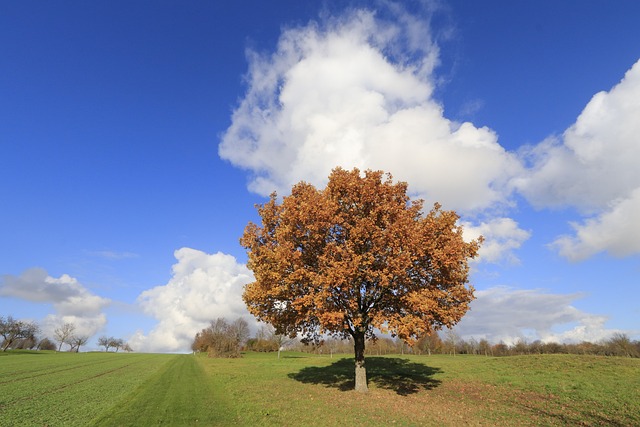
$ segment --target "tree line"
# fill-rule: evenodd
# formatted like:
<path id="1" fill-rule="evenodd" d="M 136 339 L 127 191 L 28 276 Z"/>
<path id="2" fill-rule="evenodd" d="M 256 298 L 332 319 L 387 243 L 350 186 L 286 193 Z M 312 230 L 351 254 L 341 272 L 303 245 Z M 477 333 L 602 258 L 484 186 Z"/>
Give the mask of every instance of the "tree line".
<path id="1" fill-rule="evenodd" d="M 240 318 L 230 322 L 223 318 L 218 318 L 210 322 L 209 326 L 203 329 L 195 335 L 191 348 L 194 352 L 207 353 L 209 357 L 239 357 L 243 350 L 249 351 L 266 352 L 278 352 L 293 341 L 287 337 L 276 333 L 274 328 L 269 325 L 264 325 L 259 329 L 254 337 L 250 337 L 250 331 L 247 323 L 244 319 Z"/>
<path id="2" fill-rule="evenodd" d="M 3 352 L 9 349 L 48 350 L 62 351 L 64 345 L 69 346 L 65 349 L 70 352 L 79 352 L 82 346 L 85 346 L 91 337 L 90 335 L 78 333 L 75 323 L 67 322 L 62 324 L 53 331 L 53 339 L 46 337 L 40 336 L 41 329 L 37 323 L 30 321 L 17 320 L 10 315 L 6 317 L 0 315 L 0 337 L 2 337 L 1 347 Z M 125 351 L 133 351 L 129 345 L 121 339 L 103 336 L 98 339 L 98 346 L 104 346 L 106 352 L 112 347 L 116 352 L 119 348 Z"/>
<path id="3" fill-rule="evenodd" d="M 640 357 L 640 341 L 630 339 L 626 334 L 618 333 L 614 334 L 608 339 L 596 343 L 585 341 L 578 343 L 564 343 L 520 340 L 510 345 L 503 343 L 491 343 L 485 339 L 463 339 L 454 330 L 448 330 L 443 333 L 434 333 L 418 340 L 411 346 L 401 339 L 384 336 L 368 340 L 366 344 L 366 355 L 373 356 L 396 354 L 412 354 L 423 355 L 440 354 L 459 355 L 510 356 L 536 354 L 575 354 L 630 357 Z M 193 352 L 205 352 L 211 357 L 240 357 L 241 351 L 278 352 L 285 348 L 296 351 L 327 355 L 352 353 L 354 346 L 353 339 L 338 339 L 330 337 L 318 342 L 302 342 L 277 333 L 271 325 L 262 325 L 254 337 L 250 337 L 247 322 L 240 318 L 230 322 L 223 318 L 218 318 L 196 334 L 192 346 Z"/>
<path id="4" fill-rule="evenodd" d="M 443 354 L 456 355 L 463 354 L 467 355 L 500 356 L 512 356 L 536 354 L 575 354 L 624 357 L 640 357 L 640 340 L 631 340 L 628 335 L 620 333 L 614 334 L 608 339 L 597 342 L 584 341 L 577 343 L 566 343 L 519 340 L 513 344 L 497 343 L 491 343 L 485 339 L 477 340 L 472 338 L 465 340 L 450 330 L 441 335 L 435 334 L 421 338 L 412 347 L 402 340 L 383 337 L 367 341 L 366 354 L 372 356 L 394 354 L 415 354 L 420 355 Z M 309 346 L 299 342 L 291 346 L 292 350 L 321 354 L 348 353 L 353 352 L 353 342 L 349 340 L 328 339 L 319 344 Z"/>
<path id="5" fill-rule="evenodd" d="M 104 336 L 99 337 L 97 342 L 99 346 L 104 347 L 105 351 L 107 352 L 111 349 L 116 352 L 120 350 L 124 351 L 129 352 L 133 351 L 129 344 L 124 341 L 124 340 L 120 338 L 110 337 Z"/>
<path id="6" fill-rule="evenodd" d="M 32 349 L 39 346 L 42 343 L 48 347 L 50 343 L 38 339 L 37 335 L 39 332 L 39 326 L 33 322 L 17 320 L 11 316 L 5 317 L 0 315 L 0 336 L 2 336 L 2 350 L 3 352 L 10 348 L 27 348 Z"/>

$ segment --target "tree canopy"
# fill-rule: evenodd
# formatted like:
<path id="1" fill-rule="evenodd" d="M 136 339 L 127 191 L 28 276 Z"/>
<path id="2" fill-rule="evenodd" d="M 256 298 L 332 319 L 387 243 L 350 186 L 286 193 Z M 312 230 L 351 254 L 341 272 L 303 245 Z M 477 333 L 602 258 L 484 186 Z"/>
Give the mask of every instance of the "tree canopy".
<path id="1" fill-rule="evenodd" d="M 364 368 L 364 352 L 365 340 L 373 337 L 376 329 L 396 336 L 410 343 L 443 327 L 451 327 L 461 319 L 473 298 L 473 287 L 468 284 L 468 259 L 476 256 L 481 240 L 465 242 L 456 212 L 443 210 L 437 203 L 429 213 L 423 213 L 421 200 L 411 201 L 407 194 L 407 184 L 403 182 L 394 183 L 391 175 L 378 171 L 346 170 L 337 168 L 332 171 L 325 189 L 319 190 L 309 183 L 301 182 L 293 186 L 291 193 L 279 202 L 275 192 L 267 203 L 258 207 L 262 225 L 249 223 L 240 242 L 248 251 L 248 266 L 253 272 L 256 280 L 245 287 L 243 298 L 250 312 L 259 319 L 273 325 L 278 332 L 293 336 L 300 334 L 305 341 L 319 341 L 324 334 L 346 338 L 353 337 L 356 362 L 356 389 L 366 391 L 366 372 Z"/>

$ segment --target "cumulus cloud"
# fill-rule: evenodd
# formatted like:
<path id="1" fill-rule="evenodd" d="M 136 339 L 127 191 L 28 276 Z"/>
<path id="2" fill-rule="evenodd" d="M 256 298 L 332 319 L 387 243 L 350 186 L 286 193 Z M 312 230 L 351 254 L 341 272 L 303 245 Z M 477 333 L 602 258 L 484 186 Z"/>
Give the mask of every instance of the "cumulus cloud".
<path id="1" fill-rule="evenodd" d="M 472 302 L 471 309 L 455 329 L 465 338 L 486 339 L 491 342 L 504 342 L 510 345 L 522 339 L 529 341 L 540 340 L 544 342 L 577 342 L 586 341 L 595 342 L 607 338 L 613 333 L 622 331 L 605 328 L 607 317 L 584 312 L 574 307 L 572 302 L 584 296 L 579 294 L 558 294 L 546 293 L 540 290 L 516 290 L 505 287 L 496 287 L 476 292 L 477 299 Z"/>
<path id="2" fill-rule="evenodd" d="M 287 30 L 282 33 L 276 51 L 270 55 L 254 53 L 249 54 L 248 90 L 232 117 L 232 123 L 223 136 L 219 149 L 220 157 L 253 173 L 249 189 L 265 196 L 275 190 L 285 195 L 294 183 L 302 180 L 323 186 L 331 169 L 337 166 L 382 169 L 411 184 L 411 192 L 430 201 L 439 201 L 447 208 L 470 213 L 508 203 L 512 189 L 511 180 L 522 170 L 518 158 L 499 145 L 496 133 L 487 128 L 478 128 L 470 123 L 457 123 L 444 117 L 443 107 L 433 98 L 433 70 L 437 63 L 438 49 L 430 38 L 428 16 L 418 20 L 395 5 L 393 21 L 385 21 L 369 11 L 359 10 L 342 17 Z"/>
<path id="3" fill-rule="evenodd" d="M 249 70 L 247 76 L 247 91 L 232 116 L 232 123 L 221 138 L 219 156 L 251 172 L 250 190 L 264 196 L 274 191 L 286 195 L 293 184 L 303 180 L 323 187 L 331 170 L 336 167 L 383 170 L 410 184 L 409 190 L 413 196 L 425 199 L 427 207 L 436 201 L 471 218 L 490 218 L 475 227 L 495 229 L 503 219 L 491 219 L 492 214 L 512 205 L 513 180 L 523 171 L 519 157 L 500 146 L 495 132 L 485 127 L 479 128 L 468 122 L 455 122 L 445 117 L 443 107 L 432 97 L 435 84 L 434 70 L 438 63 L 438 47 L 431 38 L 428 15 L 406 13 L 401 6 L 388 3 L 391 18 L 386 20 L 367 10 L 359 10 L 283 31 L 275 51 L 270 54 L 249 53 Z M 509 256 L 508 252 L 518 247 L 529 235 L 512 221 L 513 228 L 509 237 L 497 231 L 486 234 L 485 261 Z"/>
<path id="4" fill-rule="evenodd" d="M 513 251 L 517 249 L 530 237 L 531 233 L 520 228 L 517 222 L 510 218 L 495 218 L 485 222 L 481 222 L 478 226 L 468 222 L 462 222 L 465 241 L 470 241 L 476 239 L 481 235 L 486 239 L 480 249 L 478 261 L 495 262 L 506 261 L 514 264 L 519 262 Z"/>
<path id="5" fill-rule="evenodd" d="M 563 256 L 573 260 L 583 259 L 598 252 L 607 251 L 614 255 L 621 256 L 640 252 L 638 241 L 640 230 L 637 223 L 640 201 L 640 174 L 637 169 L 640 156 L 640 80 L 640 60 L 626 74 L 620 83 L 608 92 L 600 92 L 593 97 L 572 126 L 567 129 L 561 137 L 550 138 L 525 152 L 531 164 L 531 170 L 519 180 L 517 186 L 533 205 L 540 207 L 576 207 L 589 218 L 581 224 L 573 224 L 575 236 L 561 236 L 554 244 Z"/>
<path id="6" fill-rule="evenodd" d="M 177 261 L 172 267 L 172 277 L 167 284 L 144 291 L 138 298 L 138 302 L 145 313 L 158 320 L 157 325 L 147 335 L 140 331 L 136 332 L 129 342 L 133 348 L 143 351 L 164 352 L 181 352 L 188 351 L 196 333 L 208 325 L 209 321 L 219 317 L 225 317 L 230 320 L 243 316 L 249 323 L 253 322 L 253 317 L 248 312 L 241 297 L 244 285 L 253 280 L 253 276 L 244 264 L 239 264 L 233 256 L 221 253 L 209 254 L 191 248 L 182 248 L 174 252 Z"/>
<path id="7" fill-rule="evenodd" d="M 38 303 L 51 303 L 56 312 L 47 316 L 42 327 L 44 333 L 50 335 L 53 330 L 64 323 L 73 323 L 76 327 L 76 333 L 91 336 L 105 326 L 107 320 L 102 310 L 110 304 L 110 300 L 93 294 L 76 279 L 65 274 L 58 278 L 50 277 L 45 270 L 40 268 L 33 268 L 25 271 L 19 276 L 6 275 L 2 277 L 2 283 L 0 287 L 0 295 Z"/>
<path id="8" fill-rule="evenodd" d="M 573 261 L 583 260 L 599 252 L 606 250 L 613 255 L 620 257 L 640 253 L 640 227 L 637 222 L 640 217 L 640 187 L 631 192 L 630 196 L 612 203 L 611 207 L 597 217 L 588 219 L 583 224 L 573 223 L 572 225 L 575 231 L 575 236 L 562 236 L 553 242 L 552 247 L 556 248 L 561 255 Z"/>

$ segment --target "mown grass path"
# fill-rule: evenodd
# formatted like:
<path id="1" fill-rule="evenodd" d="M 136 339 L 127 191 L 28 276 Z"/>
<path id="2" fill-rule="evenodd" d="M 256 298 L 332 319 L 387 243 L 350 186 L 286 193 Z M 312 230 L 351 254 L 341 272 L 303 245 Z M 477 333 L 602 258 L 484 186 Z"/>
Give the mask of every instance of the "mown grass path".
<path id="1" fill-rule="evenodd" d="M 201 366 L 193 355 L 178 355 L 145 382 L 139 386 L 135 392 L 130 394 L 112 410 L 95 421 L 94 426 L 129 426 L 152 425 L 180 426 L 197 425 L 205 426 L 218 425 L 228 425 L 234 423 L 235 417 L 230 408 L 223 407 L 224 396 L 219 396 L 211 386 Z"/>

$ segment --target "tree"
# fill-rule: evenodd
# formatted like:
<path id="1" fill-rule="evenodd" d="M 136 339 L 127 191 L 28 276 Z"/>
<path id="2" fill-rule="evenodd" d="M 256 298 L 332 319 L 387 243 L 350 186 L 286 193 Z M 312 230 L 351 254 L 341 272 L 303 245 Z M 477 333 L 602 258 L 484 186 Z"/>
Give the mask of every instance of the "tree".
<path id="1" fill-rule="evenodd" d="M 124 346 L 124 340 L 119 338 L 111 337 L 109 339 L 109 347 L 114 348 L 115 348 L 115 351 L 118 352 L 118 350 Z"/>
<path id="2" fill-rule="evenodd" d="M 263 351 L 277 351 L 278 355 L 278 359 L 280 359 L 280 355 L 283 348 L 288 345 L 293 341 L 287 336 L 282 334 L 278 334 L 275 329 L 271 325 L 267 324 L 262 326 L 258 332 L 257 336 L 258 340 L 257 344 L 259 345 L 262 344 Z"/>
<path id="3" fill-rule="evenodd" d="M 191 347 L 193 351 L 207 352 L 210 357 L 240 357 L 240 347 L 246 342 L 249 335 L 249 330 L 247 322 L 241 317 L 230 324 L 223 318 L 219 318 L 211 322 L 209 327 L 205 328 L 196 334 Z"/>
<path id="4" fill-rule="evenodd" d="M 637 357 L 638 355 L 637 350 L 627 335 L 622 333 L 615 333 L 606 343 L 608 350 L 609 354 L 618 356 L 633 357 Z"/>
<path id="5" fill-rule="evenodd" d="M 71 345 L 71 341 L 75 330 L 75 325 L 72 323 L 64 323 L 61 327 L 54 329 L 54 337 L 59 344 L 58 351 L 61 351 L 61 348 L 64 343 Z"/>
<path id="6" fill-rule="evenodd" d="M 70 351 L 74 351 L 74 349 L 76 353 L 79 352 L 81 346 L 86 344 L 89 340 L 89 336 L 85 335 L 81 336 L 74 335 L 70 338 L 69 343 L 71 346 Z"/>
<path id="7" fill-rule="evenodd" d="M 113 337 L 111 337 L 111 338 L 104 335 L 98 338 L 98 345 L 104 347 L 106 352 L 111 346 L 111 342 L 113 339 Z"/>
<path id="8" fill-rule="evenodd" d="M 16 320 L 11 316 L 5 318 L 0 315 L 0 334 L 3 338 L 2 349 L 3 353 L 5 351 L 14 344 L 16 340 L 28 339 L 35 341 L 35 337 L 39 329 L 36 323 Z"/>
<path id="9" fill-rule="evenodd" d="M 272 194 L 269 202 L 257 207 L 262 225 L 248 223 L 240 242 L 248 251 L 248 266 L 253 272 L 256 280 L 245 287 L 243 298 L 250 312 L 260 320 L 272 324 L 278 332 L 293 337 L 300 333 L 304 342 L 317 342 L 326 335 L 353 339 L 355 358 L 355 389 L 367 392 L 365 362 L 365 340 L 374 337 L 374 329 L 390 333 L 412 344 L 417 339 L 436 330 L 456 324 L 466 312 L 473 297 L 473 287 L 468 285 L 468 259 L 476 256 L 482 239 L 465 243 L 456 212 L 443 210 L 437 203 L 427 215 L 422 213 L 422 200 L 411 201 L 407 195 L 407 183 L 393 183 L 391 175 L 369 170 L 362 176 L 358 168 L 349 171 L 337 168 L 332 171 L 326 188 L 320 191 L 310 184 L 301 181 L 292 188 L 291 194 L 278 203 L 276 193 Z"/>
<path id="10" fill-rule="evenodd" d="M 56 350 L 56 346 L 54 342 L 49 339 L 50 338 L 44 337 L 38 344 L 37 349 L 40 350 Z"/>
<path id="11" fill-rule="evenodd" d="M 421 337 L 416 343 L 417 347 L 420 352 L 427 352 L 428 356 L 432 354 L 432 352 L 440 351 L 443 345 L 442 341 L 439 336 L 436 332 L 432 333 L 432 334 Z"/>
<path id="12" fill-rule="evenodd" d="M 491 344 L 484 338 L 479 341 L 478 346 L 479 353 L 483 354 L 487 356 L 492 353 Z"/>
<path id="13" fill-rule="evenodd" d="M 249 327 L 247 321 L 240 317 L 230 324 L 228 328 L 228 333 L 233 339 L 237 344 L 239 350 L 244 344 L 245 344 L 249 337 L 250 332 Z"/>

